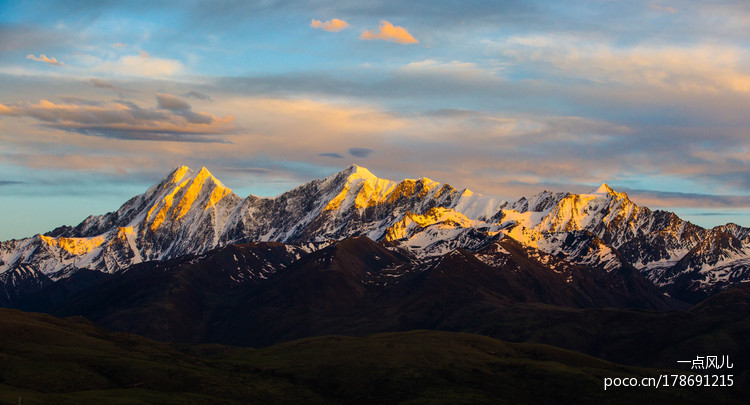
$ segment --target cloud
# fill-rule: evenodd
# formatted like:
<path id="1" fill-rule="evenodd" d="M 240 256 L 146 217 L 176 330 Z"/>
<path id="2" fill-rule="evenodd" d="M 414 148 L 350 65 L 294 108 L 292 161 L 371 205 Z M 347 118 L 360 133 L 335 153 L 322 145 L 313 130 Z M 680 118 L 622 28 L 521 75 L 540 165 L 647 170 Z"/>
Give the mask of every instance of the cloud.
<path id="1" fill-rule="evenodd" d="M 198 124 L 211 124 L 215 118 L 212 115 L 201 113 L 192 112 L 190 104 L 170 94 L 156 94 L 157 103 L 159 108 L 172 111 L 176 114 L 183 116 L 189 123 Z"/>
<path id="2" fill-rule="evenodd" d="M 233 146 L 214 155 L 241 160 L 255 157 L 271 160 L 268 164 L 253 164 L 253 166 L 269 167 L 274 162 L 315 162 L 295 171 L 302 178 L 311 180 L 314 173 L 323 174 L 319 163 L 350 156 L 345 152 L 349 146 L 365 146 L 379 151 L 388 140 L 387 136 L 400 130 L 405 123 L 404 119 L 395 114 L 386 113 L 377 106 L 351 102 L 335 103 L 287 97 L 225 97 L 215 103 L 222 110 L 237 116 L 242 129 L 241 136 L 232 137 Z M 344 152 L 336 151 L 337 144 Z M 332 153 L 344 155 L 339 158 Z"/>
<path id="3" fill-rule="evenodd" d="M 376 39 L 399 43 L 400 44 L 415 44 L 420 42 L 415 38 L 405 29 L 399 26 L 395 26 L 389 22 L 384 20 L 381 20 L 379 28 L 376 30 L 369 30 L 365 31 L 361 34 L 360 39 L 367 40 L 376 40 Z"/>
<path id="4" fill-rule="evenodd" d="M 87 105 L 92 106 L 99 106 L 103 104 L 98 101 L 90 100 L 86 99 L 76 96 L 61 96 L 60 99 L 67 104 Z"/>
<path id="5" fill-rule="evenodd" d="M 750 94 L 750 71 L 745 62 L 746 56 L 743 48 L 724 45 L 697 45 L 688 46 L 666 45 L 641 45 L 633 47 L 619 47 L 605 43 L 565 36 L 552 36 L 539 35 L 510 37 L 500 48 L 500 53 L 514 61 L 521 70 L 525 67 L 558 79 L 575 79 L 599 85 L 607 84 L 638 88 L 651 88 L 688 93 L 714 93 L 727 91 Z"/>
<path id="6" fill-rule="evenodd" d="M 58 104 L 42 99 L 39 103 L 30 105 L 26 104 L 6 105 L 0 104 L 0 115 L 34 118 L 45 126 L 87 135 L 129 140 L 154 140 L 184 142 L 227 142 L 219 136 L 233 133 L 235 120 L 234 116 L 219 117 L 212 114 L 191 111 L 188 104 L 186 109 L 179 110 L 148 108 L 142 108 L 134 103 L 123 101 L 103 105 Z M 174 100 L 168 97 L 162 97 L 172 107 L 180 106 Z"/>
<path id="7" fill-rule="evenodd" d="M 212 101 L 212 99 L 209 95 L 202 93 L 194 91 L 191 91 L 184 94 L 183 93 L 183 97 L 195 98 L 196 99 L 207 101 Z"/>
<path id="8" fill-rule="evenodd" d="M 52 65 L 56 66 L 60 66 L 64 65 L 64 63 L 60 61 L 59 61 L 55 58 L 54 57 L 50 58 L 43 54 L 42 54 L 38 57 L 32 54 L 30 54 L 25 57 L 28 59 L 30 59 L 35 61 L 42 62 Z"/>
<path id="9" fill-rule="evenodd" d="M 653 208 L 677 207 L 690 208 L 743 208 L 750 207 L 750 196 L 732 195 L 720 195 L 696 193 L 669 192 L 622 188 L 616 190 L 626 192 L 630 198 L 640 205 L 647 206 Z"/>
<path id="10" fill-rule="evenodd" d="M 341 158 L 345 157 L 338 153 L 321 153 L 316 156 L 318 156 L 332 158 L 339 159 L 343 159 Z"/>
<path id="11" fill-rule="evenodd" d="M 0 180 L 0 187 L 6 186 L 10 186 L 24 184 L 28 183 L 24 181 L 6 180 Z"/>
<path id="12" fill-rule="evenodd" d="M 260 174 L 264 174 L 272 172 L 272 169 L 260 167 L 226 167 L 221 169 L 223 171 L 230 172 L 247 173 Z"/>
<path id="13" fill-rule="evenodd" d="M 116 42 L 118 43 L 113 43 L 112 46 L 118 48 L 125 48 L 129 47 L 129 45 L 124 43 Z"/>
<path id="14" fill-rule="evenodd" d="M 174 96 L 167 94 L 157 94 L 156 97 L 159 108 L 164 109 L 175 111 L 179 111 L 190 110 L 191 106 L 186 102 Z"/>
<path id="15" fill-rule="evenodd" d="M 500 83 L 501 79 L 491 70 L 480 68 L 477 64 L 473 63 L 458 61 L 442 62 L 430 59 L 409 63 L 397 69 L 397 74 L 403 76 L 407 76 L 411 79 L 424 80 L 433 80 L 440 83 L 444 86 L 449 84 L 447 82 L 452 81 L 465 84 L 480 83 L 482 88 L 487 89 L 487 85 L 492 85 Z"/>
<path id="16" fill-rule="evenodd" d="M 365 158 L 371 155 L 374 151 L 374 150 L 368 148 L 354 147 L 348 149 L 349 154 L 355 157 L 364 158 Z"/>
<path id="17" fill-rule="evenodd" d="M 669 6 L 663 6 L 656 4 L 652 2 L 653 3 L 650 3 L 649 7 L 654 10 L 666 12 L 671 13 L 676 13 L 678 10 L 676 8 Z"/>
<path id="18" fill-rule="evenodd" d="M 113 91 L 118 94 L 121 98 L 125 96 L 122 95 L 127 92 L 123 89 L 110 83 L 97 78 L 91 78 L 90 83 L 93 87 L 98 88 L 108 89 Z"/>
<path id="19" fill-rule="evenodd" d="M 730 214 L 726 212 L 699 212 L 695 213 L 691 213 L 690 215 L 697 216 L 721 216 L 723 217 L 731 215 L 734 216 L 750 216 L 750 213 L 742 212 L 734 212 Z"/>
<path id="20" fill-rule="evenodd" d="M 129 76 L 151 77 L 152 78 L 172 76 L 184 72 L 184 65 L 178 60 L 160 58 L 151 56 L 146 52 L 141 50 L 138 55 L 121 56 L 118 60 L 101 62 L 91 68 L 93 71 L 119 74 Z"/>
<path id="21" fill-rule="evenodd" d="M 448 108 L 467 108 L 466 104 L 459 104 L 457 100 L 467 100 L 477 105 L 498 105 L 527 106 L 520 103 L 538 95 L 535 85 L 515 83 L 504 78 L 492 68 L 485 68 L 473 63 L 458 61 L 443 62 L 429 59 L 405 64 L 395 69 L 391 66 L 367 68 L 366 76 L 353 75 L 348 72 L 343 73 L 333 70 L 324 72 L 317 71 L 271 74 L 243 77 L 220 77 L 214 83 L 223 92 L 239 94 L 261 94 L 287 96 L 296 96 L 300 94 L 311 94 L 325 98 L 332 96 L 342 96 L 362 100 L 367 99 L 382 103 L 384 99 L 400 99 L 439 101 Z M 533 100 L 533 106 L 539 106 L 538 100 Z"/>
<path id="22" fill-rule="evenodd" d="M 105 152 L 100 154 L 84 153 L 67 153 L 63 151 L 56 151 L 52 153 L 39 152 L 4 154 L 0 156 L 0 160 L 11 163 L 22 168 L 30 168 L 36 171 L 42 170 L 43 177 L 32 176 L 26 183 L 32 183 L 43 184 L 50 187 L 41 187 L 25 188 L 25 194 L 34 195 L 50 193 L 74 194 L 81 192 L 80 186 L 85 186 L 83 179 L 92 175 L 102 174 L 106 172 L 121 176 L 116 183 L 122 184 L 133 180 L 131 174 L 146 169 L 152 169 L 161 163 L 156 155 L 143 153 L 123 155 L 120 150 L 113 154 Z M 149 178 L 150 183 L 159 178 Z M 97 187 L 101 187 L 102 183 L 95 182 Z M 71 170 L 79 173 L 71 174 Z M 86 172 L 83 176 L 81 172 Z"/>
<path id="23" fill-rule="evenodd" d="M 90 81 L 93 86 L 97 88 L 104 88 L 119 91 L 119 88 L 109 83 L 99 79 L 95 78 L 91 78 Z"/>
<path id="24" fill-rule="evenodd" d="M 84 34 L 76 30 L 71 30 L 66 27 L 56 27 L 52 30 L 45 24 L 18 24 L 8 23 L 6 18 L 0 24 L 0 51 L 12 51 L 27 52 L 34 49 L 60 49 L 63 47 L 80 45 Z"/>
<path id="25" fill-rule="evenodd" d="M 121 98 L 125 98 L 125 93 L 132 93 L 132 91 L 129 91 L 105 81 L 97 78 L 91 78 L 89 84 L 96 88 L 108 89 L 114 92 Z"/>
<path id="26" fill-rule="evenodd" d="M 323 22 L 319 20 L 313 19 L 312 18 L 310 26 L 317 29 L 322 29 L 326 31 L 333 32 L 338 32 L 349 27 L 349 25 L 346 21 L 335 18 L 331 19 L 331 20 Z"/>

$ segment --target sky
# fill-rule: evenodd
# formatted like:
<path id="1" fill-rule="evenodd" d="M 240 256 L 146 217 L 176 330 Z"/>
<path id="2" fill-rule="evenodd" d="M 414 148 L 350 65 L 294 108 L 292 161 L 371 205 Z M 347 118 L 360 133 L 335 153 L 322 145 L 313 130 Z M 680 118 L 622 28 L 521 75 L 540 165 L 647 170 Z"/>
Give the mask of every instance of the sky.
<path id="1" fill-rule="evenodd" d="M 546 190 L 586 193 L 604 182 L 642 206 L 673 211 L 691 222 L 708 227 L 731 222 L 750 227 L 750 3 L 743 1 L 408 1 L 161 1 L 81 0 L 47 1 L 0 1 L 0 240 L 29 236 L 113 210 L 162 179 L 176 166 L 205 167 L 239 195 L 274 196 L 310 180 L 331 175 L 355 163 L 389 180 L 424 177 L 511 201 Z"/>

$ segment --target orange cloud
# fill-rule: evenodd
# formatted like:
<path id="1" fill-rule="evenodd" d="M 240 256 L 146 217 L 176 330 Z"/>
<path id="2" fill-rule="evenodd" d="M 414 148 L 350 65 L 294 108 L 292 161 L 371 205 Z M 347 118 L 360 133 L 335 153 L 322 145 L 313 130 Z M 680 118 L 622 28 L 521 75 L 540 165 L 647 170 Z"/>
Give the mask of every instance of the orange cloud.
<path id="1" fill-rule="evenodd" d="M 26 58 L 29 59 L 36 61 L 43 62 L 52 65 L 56 66 L 60 66 L 64 64 L 63 62 L 59 61 L 55 58 L 54 57 L 50 58 L 43 54 L 42 54 L 38 57 L 32 54 L 28 54 Z"/>
<path id="2" fill-rule="evenodd" d="M 374 40 L 379 39 L 394 42 L 401 44 L 414 44 L 420 42 L 415 38 L 405 29 L 399 26 L 395 26 L 389 22 L 384 20 L 381 20 L 379 28 L 376 30 L 368 30 L 362 33 L 359 39 L 368 40 Z"/>
<path id="3" fill-rule="evenodd" d="M 707 45 L 688 47 L 664 46 L 639 46 L 624 49 L 607 44 L 586 42 L 573 38 L 542 36 L 512 37 L 505 44 L 503 54 L 524 63 L 543 63 L 554 67 L 554 73 L 577 76 L 593 82 L 602 83 L 614 83 L 629 86 L 642 86 L 696 93 L 716 93 L 727 91 L 742 93 L 750 93 L 750 71 L 744 62 L 744 51 L 737 47 L 714 45 Z"/>
<path id="4" fill-rule="evenodd" d="M 0 115 L 14 115 L 14 113 L 12 109 L 6 105 L 0 104 Z"/>
<path id="5" fill-rule="evenodd" d="M 670 13 L 676 13 L 677 9 L 673 7 L 667 6 L 661 6 L 657 4 L 651 3 L 650 8 L 654 10 L 667 12 Z"/>
<path id="6" fill-rule="evenodd" d="M 45 126 L 88 135 L 128 140 L 152 140 L 190 142 L 223 142 L 218 136 L 233 133 L 235 117 L 230 115 L 222 117 L 208 113 L 192 111 L 187 103 L 176 104 L 177 99 L 172 96 L 160 94 L 157 98 L 159 108 L 142 108 L 130 102 L 117 102 L 106 105 L 57 104 L 43 99 L 36 104 L 0 105 L 0 115 L 34 118 Z"/>
<path id="7" fill-rule="evenodd" d="M 319 20 L 313 19 L 312 18 L 310 26 L 317 29 L 322 29 L 331 32 L 338 32 L 349 27 L 349 25 L 346 21 L 335 18 L 331 19 L 331 20 L 323 22 Z"/>
<path id="8" fill-rule="evenodd" d="M 156 77 L 162 77 L 171 76 L 180 73 L 185 69 L 180 61 L 170 59 L 166 59 L 150 56 L 147 52 L 140 50 L 138 55 L 123 56 L 117 60 L 104 62 L 92 68 L 93 71 L 111 73 L 113 72 L 129 76 Z"/>

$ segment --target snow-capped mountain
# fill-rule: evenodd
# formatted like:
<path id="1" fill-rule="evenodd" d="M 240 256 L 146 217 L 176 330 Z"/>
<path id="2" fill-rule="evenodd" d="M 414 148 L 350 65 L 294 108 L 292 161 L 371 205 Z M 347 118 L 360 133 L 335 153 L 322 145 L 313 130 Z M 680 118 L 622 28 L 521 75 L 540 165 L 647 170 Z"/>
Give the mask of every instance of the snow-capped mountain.
<path id="1" fill-rule="evenodd" d="M 218 246 L 221 229 L 227 218 L 242 203 L 242 199 L 233 193 L 210 174 L 205 168 L 196 173 L 185 167 L 180 167 L 172 172 L 168 177 L 142 194 L 128 201 L 116 211 L 101 216 L 91 216 L 75 227 L 62 227 L 43 235 L 37 235 L 26 239 L 4 242 L 0 248 L 0 272 L 18 263 L 30 263 L 54 279 L 64 276 L 71 269 L 86 268 L 110 272 L 144 261 L 165 259 L 191 253 L 199 253 Z"/>
<path id="2" fill-rule="evenodd" d="M 708 230 L 682 220 L 672 213 L 638 206 L 623 193 L 619 193 L 604 184 L 589 194 L 554 193 L 547 191 L 513 202 L 505 202 L 425 178 L 394 181 L 378 178 L 365 168 L 354 165 L 327 178 L 313 181 L 273 198 L 251 196 L 242 199 L 203 168 L 197 173 L 186 167 L 177 168 L 161 182 L 127 202 L 115 212 L 88 218 L 75 227 L 63 227 L 42 235 L 0 244 L 0 274 L 20 265 L 30 266 L 53 279 L 63 278 L 80 267 L 111 273 L 140 262 L 175 258 L 187 254 L 200 254 L 221 246 L 243 242 L 272 241 L 295 244 L 309 244 L 313 250 L 333 241 L 360 235 L 408 250 L 418 257 L 443 255 L 457 248 L 477 250 L 503 237 L 511 238 L 525 245 L 579 264 L 611 271 L 628 265 L 637 268 L 665 291 L 680 297 L 680 290 L 710 294 L 722 287 L 750 279 L 750 229 L 732 224 Z"/>
<path id="3" fill-rule="evenodd" d="M 465 218 L 467 226 L 482 222 L 496 212 L 498 203 L 495 199 L 484 197 L 424 178 L 397 182 L 378 178 L 364 168 L 354 165 L 341 172 L 321 180 L 316 180 L 274 198 L 252 196 L 242 199 L 215 178 L 204 167 L 196 173 L 186 167 L 177 168 L 161 182 L 127 202 L 115 212 L 89 217 L 76 227 L 62 227 L 43 235 L 3 242 L 0 248 L 0 273 L 19 263 L 31 264 L 54 279 L 62 277 L 71 269 L 86 268 L 111 272 L 145 261 L 169 259 L 187 254 L 197 254 L 232 243 L 262 241 L 324 244 L 328 241 L 363 234 L 375 240 L 382 240 L 393 225 L 408 216 L 425 214 L 434 208 L 448 208 L 452 214 Z M 435 222 L 435 218 L 428 216 L 428 221 Z"/>
<path id="4" fill-rule="evenodd" d="M 528 200 L 523 199 L 502 209 L 500 223 L 509 225 L 503 232 L 525 244 L 534 246 L 545 252 L 563 255 L 575 263 L 595 266 L 607 269 L 617 268 L 627 263 L 636 267 L 664 291 L 690 301 L 697 301 L 726 287 L 750 279 L 750 246 L 749 229 L 733 224 L 707 229 L 692 224 L 667 211 L 653 211 L 632 202 L 625 193 L 618 193 L 603 183 L 598 189 L 589 194 L 550 193 L 545 191 Z"/>

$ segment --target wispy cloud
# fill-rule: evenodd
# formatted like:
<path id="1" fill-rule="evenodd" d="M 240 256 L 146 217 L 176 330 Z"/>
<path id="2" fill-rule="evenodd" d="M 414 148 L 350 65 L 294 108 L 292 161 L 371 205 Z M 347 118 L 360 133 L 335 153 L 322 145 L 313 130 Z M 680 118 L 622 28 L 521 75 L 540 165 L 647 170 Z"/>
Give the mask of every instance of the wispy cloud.
<path id="1" fill-rule="evenodd" d="M 243 173 L 262 174 L 266 174 L 272 172 L 272 169 L 261 167 L 225 167 L 220 169 L 223 171 L 232 172 Z"/>
<path id="2" fill-rule="evenodd" d="M 134 103 L 123 101 L 102 105 L 57 104 L 44 99 L 36 104 L 0 105 L 0 115 L 34 118 L 46 126 L 87 135 L 107 137 L 128 140 L 153 140 L 187 142 L 227 142 L 219 136 L 231 133 L 234 128 L 234 116 L 219 117 L 212 114 L 191 111 L 190 106 L 186 104 L 180 104 L 172 98 L 160 94 L 159 103 L 161 107 L 165 104 L 173 109 L 142 108 Z M 175 107 L 186 107 L 179 110 Z"/>
<path id="3" fill-rule="evenodd" d="M 65 64 L 53 57 L 50 58 L 43 54 L 41 54 L 38 57 L 32 54 L 28 54 L 25 58 L 32 60 L 49 64 L 55 66 L 61 66 Z"/>
<path id="4" fill-rule="evenodd" d="M 657 4 L 653 2 L 648 6 L 652 9 L 659 11 L 671 13 L 676 13 L 678 10 L 676 8 L 669 6 L 665 6 Z"/>
<path id="5" fill-rule="evenodd" d="M 157 94 L 156 97 L 159 108 L 164 109 L 175 111 L 179 111 L 190 110 L 191 106 L 187 102 L 169 94 Z"/>
<path id="6" fill-rule="evenodd" d="M 97 88 L 101 88 L 110 89 L 115 91 L 119 91 L 121 90 L 117 87 L 103 80 L 96 78 L 92 78 L 91 77 L 90 82 L 93 86 Z"/>
<path id="7" fill-rule="evenodd" d="M 175 96 L 168 94 L 157 94 L 156 97 L 159 108 L 169 110 L 185 118 L 190 124 L 204 124 L 208 125 L 213 123 L 216 117 L 210 114 L 193 112 L 191 105 Z"/>
<path id="8" fill-rule="evenodd" d="M 404 28 L 400 26 L 395 26 L 391 23 L 382 19 L 377 30 L 369 30 L 365 31 L 361 34 L 360 39 L 367 40 L 382 40 L 399 43 L 400 44 L 415 44 L 419 42 L 417 39 Z"/>
<path id="9" fill-rule="evenodd" d="M 642 205 L 654 208 L 674 207 L 695 208 L 712 208 L 717 209 L 722 208 L 745 208 L 750 207 L 750 196 L 705 194 L 697 193 L 669 192 L 646 190 L 630 189 L 625 188 L 617 191 L 625 191 L 633 200 Z"/>
<path id="10" fill-rule="evenodd" d="M 68 104 L 85 105 L 94 106 L 98 106 L 102 105 L 101 101 L 91 100 L 76 96 L 60 96 L 60 98 L 64 103 Z"/>
<path id="11" fill-rule="evenodd" d="M 118 94 L 120 98 L 124 97 L 123 94 L 127 92 L 123 89 L 110 83 L 100 79 L 96 78 L 91 78 L 89 82 L 91 86 L 97 88 L 108 89 L 113 91 Z"/>
<path id="12" fill-rule="evenodd" d="M 416 62 L 411 62 L 402 67 L 397 70 L 397 74 L 404 76 L 412 76 L 419 80 L 432 79 L 445 85 L 449 81 L 456 81 L 465 83 L 472 82 L 479 82 L 483 88 L 497 83 L 501 80 L 493 71 L 481 68 L 474 63 L 458 61 L 442 62 L 436 60 L 429 59 Z"/>
<path id="13" fill-rule="evenodd" d="M 237 116 L 242 134 L 231 138 L 234 145 L 212 155 L 218 158 L 248 159 L 254 153 L 276 162 L 280 161 L 295 162 L 316 162 L 300 170 L 300 178 L 310 179 L 314 170 L 320 171 L 320 164 L 349 156 L 348 149 L 352 148 L 353 152 L 362 155 L 368 152 L 363 147 L 380 150 L 387 141 L 384 135 L 395 132 L 404 127 L 406 120 L 394 114 L 387 113 L 375 105 L 324 102 L 306 99 L 257 97 L 239 97 L 235 98 L 223 98 L 215 103 L 217 108 Z"/>
<path id="14" fill-rule="evenodd" d="M 374 154 L 374 150 L 368 148 L 354 147 L 348 149 L 349 154 L 355 157 L 364 158 L 370 156 L 373 152 Z"/>
<path id="15" fill-rule="evenodd" d="M 160 162 L 154 154 L 133 154 L 123 155 L 119 153 L 103 153 L 98 155 L 82 153 L 67 153 L 59 151 L 55 153 L 17 153 L 0 156 L 2 160 L 20 167 L 48 171 L 50 176 L 43 178 L 42 182 L 51 187 L 36 187 L 27 191 L 33 194 L 38 193 L 62 192 L 66 194 L 81 192 L 75 189 L 82 185 L 80 172 L 95 172 L 103 173 L 107 172 L 121 175 L 125 173 L 133 173 L 158 167 Z M 25 182 L 28 183 L 39 183 L 39 178 Z M 128 181 L 130 176 L 126 176 L 119 181 Z M 79 172 L 79 175 L 71 175 L 70 171 Z M 62 185 L 63 191 L 55 187 Z M 55 180 L 49 181 L 54 176 Z"/>
<path id="16" fill-rule="evenodd" d="M 28 183 L 24 181 L 6 180 L 0 180 L 0 187 L 7 186 L 9 186 L 18 185 L 24 184 Z"/>
<path id="17" fill-rule="evenodd" d="M 310 25 L 312 28 L 321 29 L 331 32 L 338 32 L 349 27 L 349 25 L 346 21 L 336 18 L 323 22 L 312 18 Z"/>
<path id="18" fill-rule="evenodd" d="M 137 55 L 122 56 L 118 60 L 101 62 L 91 69 L 98 72 L 116 73 L 127 76 L 153 77 L 152 78 L 172 76 L 184 72 L 184 65 L 178 60 L 153 57 L 143 50 Z"/>
<path id="19" fill-rule="evenodd" d="M 344 156 L 338 153 L 321 153 L 316 156 L 331 158 L 338 159 L 342 159 Z"/>
<path id="20" fill-rule="evenodd" d="M 650 87 L 685 92 L 715 92 L 728 91 L 750 93 L 750 71 L 745 63 L 745 50 L 738 47 L 711 45 L 697 45 L 686 47 L 671 45 L 653 46 L 619 47 L 605 43 L 568 37 L 552 36 L 511 37 L 500 49 L 503 55 L 514 60 L 518 63 L 530 66 L 534 69 L 559 78 L 573 78 L 599 84 L 612 84 L 634 88 Z"/>
<path id="21" fill-rule="evenodd" d="M 193 91 L 191 91 L 184 94 L 183 93 L 183 97 L 195 98 L 195 99 L 207 101 L 212 101 L 212 98 L 207 94 L 206 94 L 199 92 Z"/>
<path id="22" fill-rule="evenodd" d="M 193 124 L 185 117 L 194 110 L 159 108 L 159 99 L 131 101 L 125 100 L 108 101 L 69 100 L 76 103 L 63 103 L 56 100 L 34 103 L 0 104 L 0 144 L 8 145 L 4 155 L 0 152 L 0 161 L 20 167 L 44 168 L 67 170 L 74 168 L 104 170 L 117 162 L 128 170 L 146 170 L 143 161 L 151 159 L 152 173 L 161 174 L 175 165 L 272 168 L 274 176 L 288 176 L 294 171 L 296 181 L 330 174 L 330 163 L 347 157 L 349 148 L 365 146 L 379 151 L 385 141 L 381 136 L 402 127 L 404 120 L 396 115 L 385 113 L 373 105 L 345 103 L 328 103 L 303 99 L 256 97 L 221 97 L 211 103 L 214 114 L 203 113 L 214 121 L 210 124 Z M 179 103 L 170 103 L 171 98 L 186 99 L 169 93 L 159 93 L 163 106 L 180 107 Z M 302 169 L 279 170 L 279 162 L 291 162 L 289 168 L 313 160 Z M 21 127 L 34 136 L 14 138 L 12 129 Z M 133 140 L 166 141 L 147 145 Z M 321 170 L 322 162 L 330 162 Z M 219 118 L 215 111 L 223 112 Z M 234 115 L 238 119 L 229 121 Z"/>

